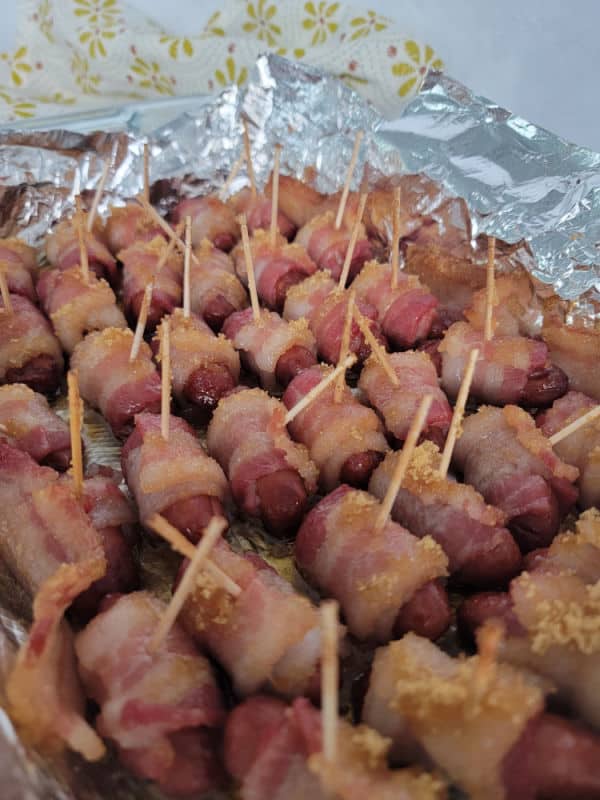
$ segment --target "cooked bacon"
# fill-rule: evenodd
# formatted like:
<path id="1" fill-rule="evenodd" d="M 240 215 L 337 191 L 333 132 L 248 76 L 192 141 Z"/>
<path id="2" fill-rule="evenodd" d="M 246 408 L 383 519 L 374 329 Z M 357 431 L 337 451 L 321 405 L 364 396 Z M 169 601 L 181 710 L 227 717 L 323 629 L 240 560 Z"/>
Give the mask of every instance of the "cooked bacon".
<path id="1" fill-rule="evenodd" d="M 343 482 L 352 483 L 354 469 L 350 469 L 350 462 L 357 458 L 364 458 L 366 466 L 361 472 L 359 484 L 365 487 L 373 469 L 388 449 L 381 423 L 373 410 L 365 407 L 355 398 L 348 386 L 344 387 L 340 403 L 334 403 L 334 386 L 329 386 L 305 409 L 298 414 L 289 426 L 292 436 L 307 447 L 311 458 L 320 470 L 319 482 L 323 491 L 328 492 Z M 318 365 L 305 370 L 294 378 L 283 395 L 283 402 L 289 410 L 327 375 L 331 368 Z"/>
<path id="2" fill-rule="evenodd" d="M 56 391 L 62 378 L 63 362 L 61 347 L 48 322 L 41 312 L 26 298 L 11 294 L 12 314 L 2 307 L 0 311 L 0 383 L 25 383 L 36 391 L 50 394 Z"/>
<path id="3" fill-rule="evenodd" d="M 584 508 L 600 507 L 600 420 L 596 419 L 589 423 L 555 445 L 554 450 L 561 459 L 579 469 L 579 478 L 577 483 L 579 490 L 579 505 Z M 561 430 L 597 405 L 597 401 L 579 392 L 571 391 L 554 402 L 552 407 L 537 417 L 537 424 L 548 438 Z"/>
<path id="4" fill-rule="evenodd" d="M 438 301 L 420 281 L 416 276 L 399 273 L 397 288 L 391 289 L 391 265 L 370 261 L 362 269 L 353 284 L 358 299 L 363 301 L 376 309 L 378 321 L 386 338 L 395 349 L 402 349 L 412 347 L 419 341 L 428 337 L 435 319 Z"/>
<path id="5" fill-rule="evenodd" d="M 479 655 L 455 660 L 429 641 L 410 633 L 402 639 L 377 650 L 363 710 L 363 721 L 385 735 L 394 737 L 396 753 L 414 753 L 416 745 L 424 749 L 428 757 L 474 800 L 506 800 L 513 797 L 505 792 L 504 759 L 519 742 L 529 722 L 538 717 L 544 706 L 543 693 L 533 680 L 506 664 L 497 664 L 484 675 Z M 530 800 L 538 796 L 532 793 L 523 796 Z"/>
<path id="6" fill-rule="evenodd" d="M 312 218 L 298 231 L 295 242 L 305 248 L 310 257 L 320 269 L 328 270 L 335 281 L 339 280 L 351 236 L 352 224 L 348 222 L 346 215 L 339 229 L 334 229 L 335 211 L 327 211 Z M 361 224 L 356 244 L 354 248 L 349 271 L 349 282 L 360 272 L 363 265 L 373 257 L 373 251 L 365 230 L 364 225 Z"/>
<path id="7" fill-rule="evenodd" d="M 59 269 L 67 269 L 76 265 L 80 264 L 80 252 L 78 232 L 73 216 L 60 222 L 50 232 L 46 238 L 45 247 L 48 260 L 53 266 Z M 87 231 L 87 215 L 83 214 L 84 240 L 88 256 L 89 268 L 99 277 L 104 278 L 114 287 L 118 278 L 117 262 L 106 246 L 104 239 L 104 232 L 100 221 L 96 218 L 92 231 Z"/>
<path id="8" fill-rule="evenodd" d="M 193 643 L 176 621 L 157 652 L 149 652 L 148 645 L 167 606 L 145 591 L 117 597 L 76 636 L 75 645 L 82 679 L 87 692 L 101 706 L 95 725 L 99 733 L 115 743 L 123 763 L 141 777 L 156 781 L 164 791 L 178 795 L 196 795 L 217 787 L 221 782 L 221 773 L 210 731 L 222 724 L 224 717 L 222 698 L 209 663 L 195 648 Z"/>
<path id="9" fill-rule="evenodd" d="M 453 578 L 460 583 L 473 586 L 486 587 L 504 584 L 518 572 L 521 562 L 519 550 L 513 538 L 505 526 L 505 514 L 499 509 L 486 504 L 483 497 L 470 484 L 462 484 L 439 476 L 440 452 L 433 443 L 425 442 L 416 448 L 392 508 L 392 517 L 418 537 L 431 536 L 443 549 L 449 560 L 448 570 Z M 379 499 L 384 498 L 400 454 L 390 452 L 373 473 L 368 490 Z"/>
<path id="10" fill-rule="evenodd" d="M 580 515 L 577 521 L 575 533 L 569 531 L 558 535 L 547 549 L 536 550 L 527 557 L 525 565 L 529 571 L 540 569 L 550 571 L 568 571 L 575 575 L 588 585 L 600 581 L 600 512 L 595 508 L 591 508 Z"/>
<path id="11" fill-rule="evenodd" d="M 324 201 L 325 197 L 311 186 L 308 182 L 286 175 L 279 174 L 279 191 L 278 204 L 279 210 L 299 229 L 319 212 Z M 265 188 L 265 193 L 270 199 L 272 188 L 272 175 Z"/>
<path id="12" fill-rule="evenodd" d="M 338 721 L 336 760 L 329 764 L 322 754 L 321 713 L 304 698 L 299 698 L 289 707 L 275 698 L 259 695 L 244 701 L 228 717 L 225 733 L 225 762 L 229 771 L 241 784 L 241 800 L 303 800 L 308 797 L 318 800 L 334 797 L 340 800 L 360 800 L 367 797 L 371 800 L 441 800 L 445 795 L 443 782 L 417 769 L 390 772 L 385 761 L 388 743 L 365 725 L 354 727 L 344 720 Z"/>
<path id="13" fill-rule="evenodd" d="M 508 405 L 503 408 L 483 407 L 475 414 L 466 418 L 463 424 L 463 432 L 455 445 L 453 457 L 454 463 L 462 472 L 466 481 L 474 486 L 488 502 L 505 512 L 510 529 L 524 552 L 548 544 L 556 534 L 562 517 L 576 501 L 577 491 L 574 484 L 579 474 L 577 468 L 565 464 L 555 455 L 548 440 L 536 427 L 530 415 L 516 406 Z"/>
<path id="14" fill-rule="evenodd" d="M 17 238 L 9 238 L 0 240 L 0 265 L 4 271 L 9 292 L 24 296 L 32 302 L 36 303 L 36 291 L 34 285 L 35 275 L 37 271 L 36 250 Z"/>
<path id="15" fill-rule="evenodd" d="M 181 614 L 185 628 L 227 671 L 238 694 L 245 696 L 266 688 L 288 697 L 317 694 L 320 682 L 320 627 L 318 611 L 307 598 L 300 595 L 276 571 L 257 555 L 249 553 L 238 555 L 223 540 L 213 548 L 211 558 L 243 591 L 234 598 L 204 575 L 204 584 L 195 590 L 187 599 Z"/>
<path id="16" fill-rule="evenodd" d="M 439 381 L 435 367 L 430 357 L 424 352 L 407 352 L 390 354 L 386 357 L 398 379 L 398 386 L 394 386 L 380 362 L 372 355 L 367 361 L 361 373 L 358 385 L 365 395 L 368 401 L 382 416 L 387 430 L 399 441 L 404 441 L 413 418 L 423 397 L 429 394 L 434 398 L 423 429 L 423 438 L 431 439 L 441 447 L 445 441 L 452 417 L 452 410 L 444 393 L 439 386 Z"/>
<path id="17" fill-rule="evenodd" d="M 216 331 L 220 331 L 227 317 L 235 311 L 243 310 L 248 304 L 248 296 L 244 287 L 237 277 L 231 257 L 217 248 L 208 239 L 203 239 L 200 245 L 194 249 L 196 259 L 191 259 L 190 272 L 190 300 L 191 310 L 203 318 L 208 325 Z"/>
<path id="18" fill-rule="evenodd" d="M 81 754 L 87 760 L 96 761 L 105 754 L 104 744 L 85 720 L 85 698 L 79 681 L 72 632 L 63 617 L 72 600 L 102 576 L 105 566 L 103 559 L 92 559 L 73 563 L 63 563 L 40 586 L 35 598 L 33 610 L 33 622 L 27 640 L 20 649 L 14 666 L 7 680 L 6 691 L 9 712 L 21 735 L 29 744 L 52 755 L 67 747 Z"/>
<path id="19" fill-rule="evenodd" d="M 508 274 L 498 275 L 495 280 L 495 300 L 493 310 L 493 331 L 495 336 L 506 337 L 527 336 L 532 337 L 540 335 L 543 317 L 541 303 L 535 292 L 531 277 L 523 268 Z M 470 302 L 463 314 L 474 329 L 484 330 L 486 309 L 486 289 L 482 288 L 473 294 Z"/>
<path id="20" fill-rule="evenodd" d="M 253 196 L 250 187 L 245 187 L 227 200 L 228 203 L 237 215 L 244 213 L 246 216 L 249 232 L 254 233 L 258 230 L 270 230 L 272 205 L 271 197 L 258 193 Z M 281 202 L 277 214 L 277 230 L 287 240 L 292 240 L 298 227 L 286 215 L 281 209 Z"/>
<path id="21" fill-rule="evenodd" d="M 138 242 L 148 242 L 158 236 L 164 237 L 164 231 L 147 213 L 137 202 L 130 202 L 121 207 L 115 206 L 111 207 L 110 213 L 106 221 L 105 236 L 108 247 L 114 255 Z"/>
<path id="22" fill-rule="evenodd" d="M 397 523 L 388 520 L 382 530 L 377 530 L 376 522 L 381 505 L 368 493 L 341 486 L 317 504 L 306 517 L 297 535 L 295 546 L 296 562 L 304 575 L 324 593 L 337 599 L 351 633 L 361 640 L 387 642 L 395 633 L 396 620 L 403 606 L 425 584 L 446 574 L 447 559 L 442 550 L 430 537 L 418 539 Z"/>
<path id="23" fill-rule="evenodd" d="M 192 314 L 186 319 L 182 309 L 177 309 L 169 316 L 172 390 L 175 397 L 182 402 L 190 403 L 205 410 L 212 411 L 216 406 L 220 398 L 232 390 L 239 382 L 240 364 L 239 356 L 230 341 L 222 335 L 217 336 L 202 319 Z M 160 339 L 160 330 L 156 335 L 153 343 L 158 350 Z"/>
<path id="24" fill-rule="evenodd" d="M 530 398 L 529 383 L 550 367 L 547 349 L 543 342 L 519 336 L 513 337 L 496 337 L 484 342 L 483 332 L 475 329 L 467 323 L 457 322 L 449 327 L 438 349 L 442 354 L 442 387 L 451 396 L 456 397 L 465 372 L 470 352 L 477 347 L 480 353 L 475 369 L 470 394 L 482 402 L 503 405 L 509 403 L 529 403 Z M 566 380 L 564 386 L 557 387 L 549 399 L 549 403 L 567 390 Z M 532 405 L 548 404 L 540 402 Z"/>
<path id="25" fill-rule="evenodd" d="M 163 315 L 171 313 L 182 302 L 182 288 L 183 260 L 177 250 L 171 253 L 157 273 L 158 263 L 167 246 L 164 239 L 157 237 L 149 242 L 136 242 L 125 250 L 119 252 L 118 256 L 123 265 L 123 279 L 122 294 L 125 313 L 129 320 L 133 322 L 137 321 L 143 300 L 144 293 L 147 286 L 152 283 L 153 288 L 146 326 L 148 330 L 154 329 Z"/>
<path id="26" fill-rule="evenodd" d="M 304 248 L 297 243 L 289 244 L 282 235 L 278 235 L 275 247 L 271 245 L 270 236 L 267 231 L 258 230 L 250 239 L 250 247 L 252 255 L 258 296 L 267 307 L 274 310 L 282 310 L 288 290 L 315 272 L 317 267 Z M 246 286 L 248 281 L 245 259 L 242 245 L 238 244 L 232 253 L 237 274 Z"/>
<path id="27" fill-rule="evenodd" d="M 234 211 L 225 203 L 212 194 L 204 197 L 189 198 L 181 200 L 172 212 L 172 221 L 178 223 L 190 215 L 192 222 L 192 242 L 194 246 L 199 245 L 205 238 L 211 241 L 216 247 L 227 252 L 231 250 L 240 237 L 239 227 L 236 220 Z"/>
<path id="28" fill-rule="evenodd" d="M 306 319 L 315 338 L 318 352 L 321 358 L 329 363 L 336 364 L 339 358 L 339 354 L 348 307 L 349 294 L 348 290 L 340 290 L 327 271 L 319 271 L 290 289 L 287 296 L 283 314 L 286 319 L 293 320 Z M 371 350 L 354 319 L 350 331 L 349 352 L 354 353 L 361 362 L 368 357 Z M 377 340 L 381 338 L 376 309 L 368 303 L 359 299 L 356 303 L 357 308 L 368 321 L 371 329 Z"/>
<path id="29" fill-rule="evenodd" d="M 82 398 L 102 413 L 116 436 L 125 437 L 132 430 L 134 415 L 143 411 L 158 412 L 160 408 L 161 392 L 161 382 L 153 361 L 150 347 L 143 342 L 136 360 L 130 362 L 129 357 L 133 340 L 133 332 L 127 329 L 108 328 L 102 331 L 89 333 L 76 347 L 71 358 L 71 367 L 78 370 L 79 384 Z"/>
<path id="30" fill-rule="evenodd" d="M 207 455 L 192 428 L 182 419 L 171 416 L 169 437 L 166 441 L 161 434 L 161 420 L 159 415 L 145 413 L 136 415 L 134 431 L 123 447 L 121 458 L 123 472 L 138 507 L 141 521 L 145 522 L 152 513 L 161 513 L 191 538 L 197 540 L 213 515 L 224 515 L 221 503 L 228 495 L 228 485 L 224 474 L 217 462 Z M 180 518 L 188 506 L 190 511 L 188 524 L 184 527 Z"/>
<path id="31" fill-rule="evenodd" d="M 315 492 L 318 473 L 315 465 L 311 462 L 305 447 L 292 441 L 285 426 L 285 406 L 260 389 L 245 389 L 223 398 L 214 414 L 207 433 L 207 443 L 210 454 L 218 460 L 228 476 L 235 502 L 247 514 L 261 518 L 273 532 L 283 532 L 298 525 L 304 513 L 308 497 Z"/>
<path id="32" fill-rule="evenodd" d="M 259 320 L 254 320 L 252 308 L 248 308 L 230 315 L 223 328 L 223 332 L 233 343 L 237 350 L 241 352 L 244 365 L 259 377 L 261 385 L 268 391 L 276 391 L 279 383 L 277 374 L 279 359 L 293 348 L 301 348 L 306 351 L 306 358 L 314 363 L 316 359 L 316 347 L 314 338 L 305 320 L 288 322 L 277 313 L 262 308 Z"/>
<path id="33" fill-rule="evenodd" d="M 122 312 L 117 306 L 114 292 L 104 279 L 99 279 L 91 272 L 87 283 L 79 267 L 63 270 L 52 269 L 44 272 L 38 281 L 37 288 L 42 308 L 51 321 L 55 332 L 64 350 L 70 354 L 77 344 L 90 331 L 103 329 L 108 327 L 125 328 L 127 324 Z"/>
<path id="34" fill-rule="evenodd" d="M 600 326 L 596 323 L 595 327 L 586 327 L 578 322 L 570 326 L 551 315 L 544 319 L 542 337 L 547 346 L 552 362 L 562 369 L 567 374 L 571 388 L 595 398 L 596 402 L 600 402 L 600 372 L 597 368 L 598 356 L 600 349 Z"/>

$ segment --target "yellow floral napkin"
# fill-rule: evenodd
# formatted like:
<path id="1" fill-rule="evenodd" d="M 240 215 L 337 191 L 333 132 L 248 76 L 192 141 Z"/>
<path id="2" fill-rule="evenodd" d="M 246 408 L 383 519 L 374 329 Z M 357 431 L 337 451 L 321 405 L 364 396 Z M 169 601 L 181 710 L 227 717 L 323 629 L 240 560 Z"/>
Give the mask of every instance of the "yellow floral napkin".
<path id="1" fill-rule="evenodd" d="M 407 38 L 390 20 L 369 10 L 359 11 L 341 2 L 290 0 L 231 0 L 208 19 L 189 19 L 189 35 L 177 36 L 122 0 L 19 0 L 18 45 L 13 53 L 0 53 L 0 121 L 65 113 L 69 106 L 90 109 L 142 99 L 216 92 L 233 82 L 243 85 L 257 56 L 267 50 L 323 68 L 344 80 L 390 117 L 395 116 L 406 101 L 415 94 L 429 68 L 442 69 L 442 62 L 429 45 Z"/>

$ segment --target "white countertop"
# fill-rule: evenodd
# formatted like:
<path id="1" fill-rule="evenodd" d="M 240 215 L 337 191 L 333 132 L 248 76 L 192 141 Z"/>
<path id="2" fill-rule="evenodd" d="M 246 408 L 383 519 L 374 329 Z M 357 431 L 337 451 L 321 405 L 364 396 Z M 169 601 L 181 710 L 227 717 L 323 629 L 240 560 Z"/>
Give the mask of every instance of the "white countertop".
<path id="1" fill-rule="evenodd" d="M 540 124 L 572 141 L 600 151 L 600 106 L 597 87 L 598 31 L 600 24 L 600 3 L 595 0 L 572 0 L 571 4 L 556 0 L 403 0 L 354 0 L 350 5 L 373 9 L 395 20 L 406 33 L 431 43 L 444 59 L 448 72 L 476 91 L 534 122 Z M 190 19 L 195 19 L 194 28 L 226 2 L 238 3 L 242 0 L 127 0 L 179 34 L 189 30 Z M 0 51 L 14 48 L 16 33 L 16 3 L 11 0 L 0 0 L 3 17 L 0 33 Z M 57 10 L 69 0 L 54 0 Z"/>

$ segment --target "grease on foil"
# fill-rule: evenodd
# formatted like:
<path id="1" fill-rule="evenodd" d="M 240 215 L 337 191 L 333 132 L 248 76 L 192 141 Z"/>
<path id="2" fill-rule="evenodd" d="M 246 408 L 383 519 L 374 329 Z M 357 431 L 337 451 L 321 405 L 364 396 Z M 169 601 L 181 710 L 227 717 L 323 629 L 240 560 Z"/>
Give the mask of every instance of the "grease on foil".
<path id="1" fill-rule="evenodd" d="M 307 167 L 317 167 L 317 187 L 324 192 L 338 188 L 350 156 L 357 128 L 365 132 L 356 176 L 367 163 L 370 179 L 403 171 L 422 171 L 443 185 L 446 196 L 457 195 L 466 199 L 473 218 L 473 237 L 482 230 L 512 242 L 528 239 L 535 257 L 528 265 L 533 273 L 569 300 L 587 292 L 582 308 L 591 318 L 600 295 L 600 155 L 575 146 L 479 97 L 448 76 L 430 73 L 420 92 L 397 120 L 387 121 L 348 87 L 319 71 L 272 55 L 259 58 L 247 88 L 230 87 L 213 101 L 198 97 L 198 112 L 184 114 L 150 134 L 152 182 L 165 181 L 158 198 L 168 198 L 170 189 L 188 195 L 219 188 L 240 153 L 242 112 L 250 122 L 254 165 L 260 181 L 269 174 L 274 143 L 284 142 L 282 171 L 301 176 Z M 40 244 L 52 224 L 73 207 L 75 194 L 95 191 L 106 158 L 113 164 L 99 211 L 136 195 L 142 189 L 143 138 L 136 133 L 149 128 L 142 109 L 131 116 L 126 132 L 85 134 L 65 131 L 0 134 L 0 237 L 19 235 L 32 244 Z M 55 764 L 51 775 L 39 757 L 24 750 L 6 715 L 0 709 L 0 754 L 5 798 L 57 800 L 157 798 L 162 794 L 118 767 L 115 759 L 84 767 L 72 755 Z M 9 575 L 0 574 L 0 679 L 5 674 L 27 627 L 28 602 Z M 86 413 L 86 446 L 94 461 L 118 466 L 118 447 L 101 420 Z M 232 529 L 234 547 L 256 547 L 281 569 L 286 554 L 263 550 L 260 537 L 244 526 Z M 150 550 L 141 564 L 147 578 L 159 585 L 162 577 Z M 232 185 L 232 192 L 248 183 L 243 171 Z M 438 205 L 443 194 L 431 199 Z"/>

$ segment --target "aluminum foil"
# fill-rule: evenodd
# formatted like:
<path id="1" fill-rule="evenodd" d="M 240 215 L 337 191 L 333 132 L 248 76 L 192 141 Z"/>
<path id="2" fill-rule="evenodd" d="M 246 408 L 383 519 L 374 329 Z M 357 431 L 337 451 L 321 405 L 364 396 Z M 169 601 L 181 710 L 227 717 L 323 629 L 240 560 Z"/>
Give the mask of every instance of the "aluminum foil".
<path id="1" fill-rule="evenodd" d="M 241 114 L 249 120 L 256 174 L 261 181 L 269 173 L 274 143 L 283 142 L 282 171 L 301 176 L 307 167 L 317 167 L 317 187 L 325 192 L 338 188 L 351 152 L 356 129 L 365 131 L 355 186 L 366 164 L 370 180 L 404 171 L 421 171 L 441 183 L 441 188 L 420 211 L 428 214 L 448 195 L 464 196 L 472 213 L 473 235 L 484 230 L 512 243 L 527 238 L 535 255 L 527 264 L 535 276 L 554 286 L 563 297 L 572 299 L 586 293 L 581 306 L 590 319 L 600 306 L 600 155 L 574 146 L 474 94 L 446 75 L 429 74 L 420 92 L 398 120 L 388 121 L 345 85 L 317 70 L 272 55 L 259 58 L 247 88 L 230 87 L 214 100 L 198 97 L 197 108 L 152 131 L 156 102 L 132 110 L 122 131 L 90 133 L 89 117 L 73 123 L 77 131 L 16 132 L 0 133 L 0 236 L 19 235 L 33 244 L 40 244 L 51 225 L 73 206 L 75 194 L 95 191 L 106 159 L 112 166 L 100 212 L 137 194 L 142 188 L 142 155 L 144 140 L 151 145 L 151 176 L 157 200 L 166 204 L 173 193 L 194 194 L 220 187 L 241 151 Z M 71 755 L 50 765 L 24 749 L 5 714 L 0 709 L 0 766 L 4 800 L 58 800 L 159 798 L 160 792 L 119 769 L 116 759 L 85 767 Z M 29 604 L 10 577 L 0 572 L 0 686 L 27 628 Z M 87 452 L 103 463 L 115 463 L 117 449 L 98 418 L 87 414 L 85 429 Z M 158 587 L 162 576 L 155 565 L 164 558 L 148 551 L 143 564 L 146 578 Z M 238 546 L 251 542 L 277 562 L 281 553 L 268 548 L 258 534 L 241 531 Z M 233 192 L 247 182 L 243 172 L 232 185 Z"/>

